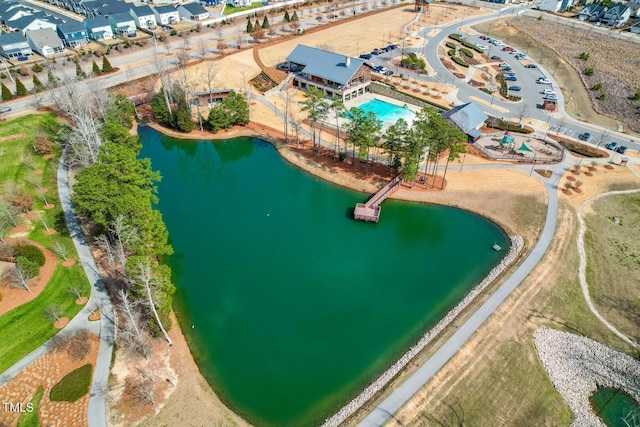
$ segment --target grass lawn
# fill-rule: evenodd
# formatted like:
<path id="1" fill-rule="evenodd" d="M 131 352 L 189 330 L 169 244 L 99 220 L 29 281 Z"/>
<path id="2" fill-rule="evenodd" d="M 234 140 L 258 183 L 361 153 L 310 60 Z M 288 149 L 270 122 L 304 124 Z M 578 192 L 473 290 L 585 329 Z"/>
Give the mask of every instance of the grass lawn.
<path id="1" fill-rule="evenodd" d="M 89 295 L 89 285 L 81 266 L 76 264 L 68 268 L 59 265 L 50 281 L 40 295 L 35 299 L 12 310 L 0 317 L 0 340 L 3 344 L 0 348 L 0 372 L 4 372 L 8 368 L 23 357 L 40 346 L 57 333 L 58 329 L 54 328 L 53 322 L 46 318 L 44 314 L 46 307 L 52 304 L 59 305 L 62 309 L 65 317 L 72 318 L 79 312 L 82 306 L 74 304 L 76 297 L 68 293 L 68 284 L 81 284 L 86 290 L 86 295 Z"/>
<path id="2" fill-rule="evenodd" d="M 263 6 L 265 5 L 261 2 L 253 2 L 250 6 L 242 7 L 234 7 L 226 4 L 223 14 L 226 15 L 231 15 L 231 14 L 247 10 L 258 8 Z"/>
<path id="3" fill-rule="evenodd" d="M 89 388 L 91 383 L 93 365 L 89 364 L 86 364 L 67 374 L 60 382 L 53 386 L 50 392 L 50 400 L 57 402 L 65 401 L 68 402 L 74 402 L 76 401 L 89 392 Z"/>
<path id="4" fill-rule="evenodd" d="M 58 198 L 56 182 L 57 168 L 60 151 L 54 148 L 55 158 L 47 160 L 34 152 L 31 145 L 35 134 L 39 132 L 48 135 L 54 135 L 60 126 L 54 115 L 48 114 L 27 116 L 6 122 L 0 123 L 0 138 L 15 135 L 25 135 L 20 139 L 4 141 L 0 143 L 0 183 L 9 182 L 21 190 L 32 195 L 34 199 L 32 210 L 41 211 L 41 218 L 31 220 L 34 228 L 27 237 L 52 250 L 54 242 L 58 241 L 68 248 L 68 256 L 78 258 L 68 233 Z M 76 284 L 83 287 L 87 296 L 89 295 L 89 283 L 81 267 L 77 264 L 69 268 L 62 267 L 59 263 L 49 283 L 37 298 L 0 316 L 0 367 L 0 373 L 20 359 L 44 343 L 58 332 L 42 313 L 49 304 L 59 305 L 64 310 L 64 316 L 71 318 L 82 308 L 75 304 L 75 297 L 68 294 L 69 284 Z M 45 235 L 45 225 L 56 230 L 55 235 Z M 53 209 L 43 209 L 44 203 L 55 204 Z M 38 194 L 38 188 L 48 188 L 47 192 L 43 195 Z M 43 169 L 42 175 L 34 174 L 33 169 Z M 7 190 L 3 185 L 0 189 L 0 196 Z"/>
<path id="5" fill-rule="evenodd" d="M 44 392 L 43 386 L 39 386 L 36 393 L 30 402 L 33 406 L 33 410 L 30 412 L 26 412 L 21 415 L 17 425 L 17 427 L 40 427 L 41 425 L 38 417 L 39 409 L 39 404 Z"/>

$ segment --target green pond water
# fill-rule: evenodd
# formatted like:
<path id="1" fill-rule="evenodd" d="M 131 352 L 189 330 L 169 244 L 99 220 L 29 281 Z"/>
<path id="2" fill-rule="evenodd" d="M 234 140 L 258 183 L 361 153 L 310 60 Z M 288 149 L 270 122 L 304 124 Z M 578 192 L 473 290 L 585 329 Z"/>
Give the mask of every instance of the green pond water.
<path id="1" fill-rule="evenodd" d="M 381 221 L 377 224 L 352 221 L 353 206 L 368 196 L 327 183 L 287 163 L 270 144 L 260 140 L 245 138 L 224 141 L 184 142 L 166 137 L 147 127 L 140 127 L 144 157 L 151 157 L 153 167 L 164 176 L 158 186 L 161 209 L 175 252 L 169 259 L 178 291 L 177 310 L 202 373 L 225 402 L 251 422 L 261 426 L 303 426 L 320 424 L 384 370 L 453 306 L 496 265 L 509 247 L 508 238 L 496 225 L 479 216 L 458 209 L 388 200 L 383 203 Z M 494 242 L 505 248 L 501 253 L 491 249 Z"/>
<path id="2" fill-rule="evenodd" d="M 640 420 L 640 403 L 627 393 L 617 389 L 605 388 L 599 388 L 590 398 L 593 408 L 596 413 L 603 421 L 607 427 L 627 427 L 637 425 Z"/>

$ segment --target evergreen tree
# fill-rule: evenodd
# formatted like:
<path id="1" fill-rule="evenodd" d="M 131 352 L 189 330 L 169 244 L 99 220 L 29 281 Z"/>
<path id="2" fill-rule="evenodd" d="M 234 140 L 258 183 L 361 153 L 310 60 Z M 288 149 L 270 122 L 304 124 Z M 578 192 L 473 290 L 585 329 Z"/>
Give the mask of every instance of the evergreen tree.
<path id="1" fill-rule="evenodd" d="M 264 29 L 268 29 L 270 26 L 268 19 L 268 18 L 265 14 L 265 16 L 262 23 L 262 28 Z"/>
<path id="2" fill-rule="evenodd" d="M 24 85 L 20 80 L 16 78 L 16 95 L 19 96 L 24 96 L 28 94 L 28 92 L 25 86 Z"/>
<path id="3" fill-rule="evenodd" d="M 160 93 L 152 100 L 151 105 L 152 111 L 156 120 L 160 120 L 166 123 L 172 123 L 172 116 L 170 112 L 167 107 L 164 97 L 164 89 L 162 89 Z"/>
<path id="4" fill-rule="evenodd" d="M 101 70 L 100 69 L 95 61 L 93 61 L 92 66 L 92 73 L 96 76 L 100 75 L 101 74 Z"/>
<path id="5" fill-rule="evenodd" d="M 13 97 L 13 95 L 9 89 L 2 83 L 1 86 L 1 95 L 2 101 L 7 101 L 12 99 Z"/>
<path id="6" fill-rule="evenodd" d="M 249 35 L 253 30 L 253 26 L 250 20 L 247 21 L 246 31 Z"/>
<path id="7" fill-rule="evenodd" d="M 42 91 L 45 89 L 44 85 L 34 73 L 33 77 L 32 82 L 33 80 L 33 91 L 37 93 Z"/>
<path id="8" fill-rule="evenodd" d="M 195 125 L 191 118 L 189 105 L 184 94 L 182 94 L 179 98 L 176 110 L 174 113 L 174 127 L 181 131 L 186 132 L 191 132 L 195 127 Z"/>
<path id="9" fill-rule="evenodd" d="M 260 28 L 261 28 L 261 24 L 260 24 L 258 19 L 256 19 L 253 29 L 254 27 L 254 30 L 256 30 Z"/>
<path id="10" fill-rule="evenodd" d="M 291 18 L 288 11 L 285 11 L 284 20 L 286 22 L 290 22 Z"/>
<path id="11" fill-rule="evenodd" d="M 86 74 L 82 69 L 79 63 L 80 62 L 76 62 L 76 76 L 79 77 L 83 78 L 86 77 Z"/>
<path id="12" fill-rule="evenodd" d="M 294 11 L 293 15 L 291 17 L 291 21 L 296 22 L 299 20 L 298 16 L 296 11 Z"/>
<path id="13" fill-rule="evenodd" d="M 113 68 L 106 56 L 103 56 L 102 71 L 104 73 L 108 73 L 113 71 Z"/>

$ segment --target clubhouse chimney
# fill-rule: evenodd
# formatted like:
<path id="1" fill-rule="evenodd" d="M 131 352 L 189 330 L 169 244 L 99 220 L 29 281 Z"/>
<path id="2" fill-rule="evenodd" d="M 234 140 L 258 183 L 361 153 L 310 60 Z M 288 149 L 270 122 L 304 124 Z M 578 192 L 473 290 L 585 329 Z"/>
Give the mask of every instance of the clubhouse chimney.
<path id="1" fill-rule="evenodd" d="M 350 65 L 350 58 L 349 56 L 345 56 L 345 67 L 349 67 Z"/>

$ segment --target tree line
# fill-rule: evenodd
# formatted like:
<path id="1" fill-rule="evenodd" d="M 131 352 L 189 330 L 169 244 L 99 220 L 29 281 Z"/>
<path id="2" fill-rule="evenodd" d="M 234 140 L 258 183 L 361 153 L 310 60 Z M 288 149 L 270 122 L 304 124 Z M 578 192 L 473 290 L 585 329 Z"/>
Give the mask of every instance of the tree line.
<path id="1" fill-rule="evenodd" d="M 417 113 L 411 125 L 401 118 L 382 133 L 383 124 L 374 114 L 355 107 L 346 110 L 340 98 L 327 98 L 322 90 L 312 87 L 304 94 L 303 109 L 307 114 L 307 118 L 310 123 L 314 151 L 319 154 L 321 137 L 323 125 L 331 121 L 335 123 L 336 132 L 335 141 L 335 153 L 341 159 L 346 158 L 347 144 L 351 144 L 352 150 L 353 165 L 356 166 L 356 147 L 358 151 L 357 156 L 360 161 L 368 160 L 372 148 L 381 148 L 387 157 L 388 164 L 397 174 L 401 169 L 405 180 L 413 183 L 419 170 L 419 165 L 424 161 L 424 173 L 434 175 L 444 157 L 445 163 L 444 174 L 446 178 L 449 162 L 465 152 L 467 137 L 464 132 L 441 116 L 436 109 L 426 107 Z M 341 145 L 340 136 L 342 130 L 345 134 L 344 146 Z M 340 117 L 348 119 L 345 124 L 341 125 Z"/>
<path id="2" fill-rule="evenodd" d="M 72 197 L 76 211 L 93 222 L 95 239 L 107 264 L 118 280 L 113 281 L 111 290 L 119 304 L 124 320 L 120 336 L 131 348 L 138 349 L 145 357 L 148 350 L 142 331 L 146 330 L 155 336 L 163 335 L 171 345 L 167 330 L 170 324 L 169 317 L 175 288 L 171 282 L 171 269 L 159 262 L 160 256 L 169 255 L 174 251 L 168 241 L 168 233 L 161 214 L 154 206 L 158 201 L 156 184 L 161 178 L 160 174 L 152 170 L 150 160 L 138 158 L 142 146 L 138 136 L 129 133 L 134 114 L 133 105 L 122 95 L 108 97 L 108 101 L 102 107 L 100 116 L 94 116 L 94 128 L 99 138 L 95 148 L 95 160 L 83 166 L 75 176 L 74 193 Z"/>

